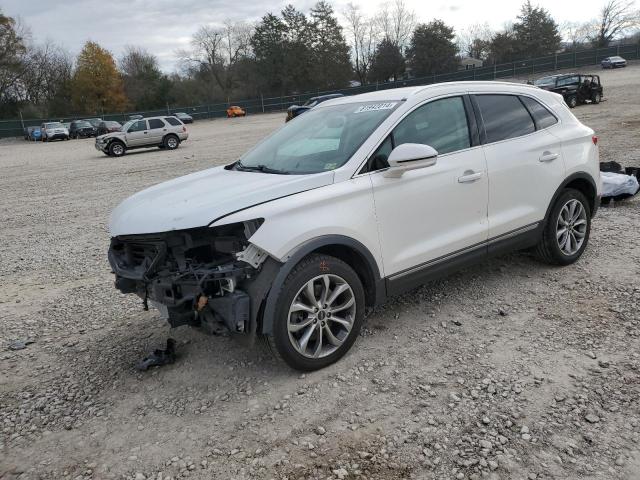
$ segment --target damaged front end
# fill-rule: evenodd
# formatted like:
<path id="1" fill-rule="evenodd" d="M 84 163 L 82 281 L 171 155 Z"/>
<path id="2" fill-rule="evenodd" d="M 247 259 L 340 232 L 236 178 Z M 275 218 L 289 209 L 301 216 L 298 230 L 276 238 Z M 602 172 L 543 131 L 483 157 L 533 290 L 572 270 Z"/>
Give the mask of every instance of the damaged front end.
<path id="1" fill-rule="evenodd" d="M 251 285 L 259 274 L 267 253 L 250 243 L 249 239 L 262 223 L 261 219 L 212 228 L 206 227 L 154 234 L 125 235 L 112 238 L 108 256 L 115 277 L 115 287 L 123 293 L 135 293 L 143 299 L 145 310 L 150 302 L 159 309 L 173 327 L 184 325 L 201 327 L 208 333 L 219 333 L 223 328 L 233 333 L 247 333 L 251 327 L 252 300 L 250 296 Z"/>

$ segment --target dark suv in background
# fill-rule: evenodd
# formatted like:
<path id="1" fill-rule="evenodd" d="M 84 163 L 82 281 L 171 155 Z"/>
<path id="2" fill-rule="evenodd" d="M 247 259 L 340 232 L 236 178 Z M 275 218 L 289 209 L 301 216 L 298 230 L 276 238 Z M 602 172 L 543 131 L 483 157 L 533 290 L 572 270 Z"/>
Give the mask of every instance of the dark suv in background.
<path id="1" fill-rule="evenodd" d="M 93 137 L 97 135 L 97 128 L 90 123 L 85 120 L 75 120 L 70 123 L 69 132 L 69 137 L 73 139 L 82 138 Z"/>
<path id="2" fill-rule="evenodd" d="M 562 95 L 569 107 L 573 108 L 579 104 L 590 102 L 595 104 L 600 103 L 603 95 L 603 88 L 600 82 L 600 77 L 597 75 L 572 73 L 568 74 L 562 74 L 543 77 L 532 83 L 540 88 L 554 92 Z"/>
<path id="3" fill-rule="evenodd" d="M 301 106 L 297 105 L 293 105 L 288 108 L 286 122 L 305 112 L 309 110 L 319 104 L 325 101 L 343 96 L 343 94 L 337 93 L 335 94 L 330 94 L 311 98 Z"/>

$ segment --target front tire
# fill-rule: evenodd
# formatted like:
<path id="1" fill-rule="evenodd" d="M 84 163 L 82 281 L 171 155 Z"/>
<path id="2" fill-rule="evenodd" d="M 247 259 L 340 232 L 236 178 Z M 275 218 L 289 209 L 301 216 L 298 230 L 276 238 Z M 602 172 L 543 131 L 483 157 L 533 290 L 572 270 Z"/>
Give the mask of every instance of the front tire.
<path id="1" fill-rule="evenodd" d="M 331 256 L 314 254 L 305 258 L 290 272 L 278 295 L 273 331 L 267 338 L 272 351 L 294 369 L 304 371 L 311 371 L 323 368 L 337 361 L 351 348 L 359 333 L 364 317 L 364 290 L 360 279 L 354 270 L 343 261 Z"/>
<path id="2" fill-rule="evenodd" d="M 593 95 L 592 100 L 592 102 L 595 104 L 599 104 L 601 100 L 601 94 L 597 92 Z"/>
<path id="3" fill-rule="evenodd" d="M 125 145 L 119 141 L 113 141 L 109 146 L 108 148 L 108 152 L 110 156 L 117 157 L 121 157 L 121 156 L 125 155 L 126 151 Z"/>
<path id="4" fill-rule="evenodd" d="M 570 95 L 566 100 L 566 102 L 569 107 L 570 108 L 574 108 L 576 107 L 578 102 L 577 100 L 577 96 L 575 95 Z"/>
<path id="5" fill-rule="evenodd" d="M 553 206 L 543 232 L 542 238 L 537 246 L 537 256 L 547 263 L 561 266 L 572 264 L 580 258 L 587 246 L 590 234 L 591 220 L 591 212 L 589 204 L 583 193 L 577 190 L 568 188 L 559 195 Z"/>

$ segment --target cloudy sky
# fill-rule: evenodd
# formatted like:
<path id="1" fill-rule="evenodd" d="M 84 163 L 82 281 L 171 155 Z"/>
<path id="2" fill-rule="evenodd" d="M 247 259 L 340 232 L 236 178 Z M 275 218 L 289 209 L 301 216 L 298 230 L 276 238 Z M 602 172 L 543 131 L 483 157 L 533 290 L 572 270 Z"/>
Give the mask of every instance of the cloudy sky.
<path id="1" fill-rule="evenodd" d="M 87 39 L 95 40 L 118 57 L 126 44 L 143 46 L 158 57 L 164 70 L 171 71 L 175 68 L 175 50 L 187 46 L 191 35 L 201 24 L 215 24 L 227 19 L 251 22 L 258 20 L 266 11 L 277 12 L 289 2 L 306 13 L 316 0 L 135 0 L 3 0 L 0 6 L 6 15 L 20 17 L 29 26 L 36 41 L 52 40 L 76 54 Z M 420 21 L 428 21 L 437 17 L 458 29 L 463 29 L 470 24 L 488 22 L 496 30 L 515 18 L 519 11 L 521 1 L 515 0 L 405 0 L 406 4 L 417 12 Z M 604 0 L 534 0 L 534 4 L 547 8 L 559 23 L 566 21 L 585 21 L 596 15 Z M 359 4 L 365 12 L 373 14 L 377 9 L 379 1 L 352 0 L 354 4 Z M 342 12 L 348 0 L 329 0 L 337 12 Z"/>

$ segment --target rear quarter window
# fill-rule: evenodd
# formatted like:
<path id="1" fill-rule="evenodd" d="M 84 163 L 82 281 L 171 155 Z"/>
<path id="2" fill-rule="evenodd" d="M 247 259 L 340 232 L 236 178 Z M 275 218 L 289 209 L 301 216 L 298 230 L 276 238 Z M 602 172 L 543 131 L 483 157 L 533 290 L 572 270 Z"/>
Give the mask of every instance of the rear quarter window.
<path id="1" fill-rule="evenodd" d="M 152 129 L 157 129 L 164 128 L 165 126 L 164 122 L 162 120 L 158 119 L 151 119 L 147 122 L 149 122 L 149 128 Z"/>
<path id="2" fill-rule="evenodd" d="M 533 119 L 524 105 L 517 96 L 504 94 L 494 95 L 488 94 L 486 95 L 477 95 L 476 99 L 481 112 L 485 130 L 487 143 L 491 143 L 526 135 L 535 132 L 536 128 Z"/>
<path id="3" fill-rule="evenodd" d="M 558 122 L 557 118 L 545 107 L 540 103 L 534 99 L 529 97 L 521 96 L 520 98 L 527 108 L 533 117 L 538 130 L 552 126 Z"/>
<path id="4" fill-rule="evenodd" d="M 182 124 L 182 122 L 176 118 L 174 117 L 165 117 L 164 120 L 168 123 L 173 126 L 178 126 Z"/>

